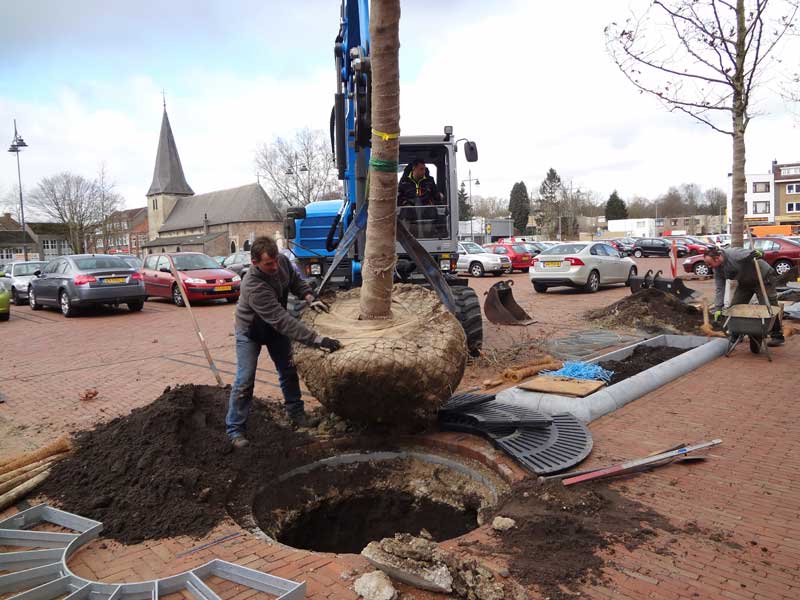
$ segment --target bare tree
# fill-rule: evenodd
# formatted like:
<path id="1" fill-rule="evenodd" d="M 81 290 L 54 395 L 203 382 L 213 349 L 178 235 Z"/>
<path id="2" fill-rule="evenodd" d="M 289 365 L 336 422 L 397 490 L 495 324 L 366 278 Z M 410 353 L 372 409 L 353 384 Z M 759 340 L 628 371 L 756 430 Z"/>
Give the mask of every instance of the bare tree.
<path id="1" fill-rule="evenodd" d="M 11 213 L 12 218 L 19 223 L 21 220 L 20 215 L 19 186 L 15 183 L 11 188 L 4 192 L 0 191 L 0 214 Z"/>
<path id="2" fill-rule="evenodd" d="M 493 218 L 509 216 L 508 205 L 508 199 L 501 198 L 493 196 L 485 197 L 476 195 L 472 197 L 472 213 L 473 217 Z"/>
<path id="3" fill-rule="evenodd" d="M 732 137 L 733 147 L 732 245 L 741 247 L 745 206 L 745 132 L 753 114 L 754 92 L 768 65 L 768 59 L 787 31 L 794 27 L 793 21 L 798 9 L 797 0 L 654 0 L 643 14 L 628 19 L 621 25 L 614 23 L 605 28 L 608 51 L 621 71 L 637 89 L 655 96 L 671 111 L 680 111 L 718 132 Z"/>
<path id="4" fill-rule="evenodd" d="M 110 179 L 107 170 L 106 163 L 102 162 L 99 166 L 96 178 L 94 181 L 94 192 L 97 214 L 99 221 L 98 226 L 93 233 L 99 231 L 103 241 L 103 249 L 107 252 L 110 245 L 111 229 L 110 216 L 124 205 L 122 196 L 115 191 L 115 182 Z"/>
<path id="5" fill-rule="evenodd" d="M 45 216 L 65 226 L 67 230 L 71 247 L 78 253 L 84 252 L 87 235 L 102 220 L 98 208 L 96 183 L 74 173 L 64 172 L 57 175 L 43 178 L 30 195 L 30 203 Z"/>
<path id="6" fill-rule="evenodd" d="M 302 206 L 326 197 L 339 190 L 340 185 L 336 177 L 334 159 L 328 141 L 323 131 L 305 128 L 296 132 L 294 139 L 288 140 L 277 136 L 272 143 L 265 144 L 257 151 L 255 161 L 258 175 L 265 179 L 267 190 L 273 200 L 284 207 L 289 206 Z"/>

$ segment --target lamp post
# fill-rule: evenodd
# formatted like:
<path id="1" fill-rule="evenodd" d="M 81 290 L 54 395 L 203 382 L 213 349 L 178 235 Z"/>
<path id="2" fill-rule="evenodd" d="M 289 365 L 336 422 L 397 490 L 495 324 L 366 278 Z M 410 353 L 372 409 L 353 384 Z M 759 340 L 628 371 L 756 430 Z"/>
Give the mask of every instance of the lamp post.
<path id="1" fill-rule="evenodd" d="M 465 181 L 469 183 L 469 205 L 472 210 L 472 184 L 474 180 L 476 186 L 480 185 L 479 178 L 471 178 L 471 168 L 468 172 L 468 179 L 461 181 Z M 470 238 L 474 243 L 473 223 L 474 217 L 473 213 L 470 218 Z"/>
<path id="2" fill-rule="evenodd" d="M 16 119 L 14 119 L 14 138 L 7 152 L 15 153 L 17 162 L 18 174 L 19 195 L 20 199 L 20 215 L 22 234 L 22 243 L 24 259 L 26 262 L 28 259 L 28 252 L 25 240 L 26 233 L 24 211 L 23 198 L 21 182 L 21 175 L 19 158 L 19 154 L 22 149 L 27 147 L 27 145 L 22 137 L 18 133 L 16 123 Z"/>
<path id="3" fill-rule="evenodd" d="M 293 152 L 294 160 L 288 167 L 285 172 L 286 175 L 291 176 L 295 176 L 295 184 L 297 187 L 297 181 L 299 178 L 299 173 L 308 173 L 309 170 L 305 164 L 298 165 L 298 160 L 297 153 Z"/>

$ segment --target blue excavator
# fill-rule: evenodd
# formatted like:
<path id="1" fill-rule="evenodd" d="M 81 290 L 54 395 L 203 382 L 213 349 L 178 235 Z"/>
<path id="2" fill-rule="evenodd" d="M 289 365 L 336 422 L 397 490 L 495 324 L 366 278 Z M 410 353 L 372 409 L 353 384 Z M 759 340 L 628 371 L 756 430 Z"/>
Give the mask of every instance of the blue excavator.
<path id="1" fill-rule="evenodd" d="M 330 122 L 331 146 L 339 179 L 343 182 L 343 199 L 313 202 L 303 207 L 288 208 L 284 234 L 302 274 L 314 282 L 318 294 L 327 289 L 347 289 L 361 285 L 361 270 L 367 217 L 368 171 L 371 137 L 371 79 L 369 23 L 369 0 L 342 0 L 340 26 L 334 49 L 336 76 L 336 88 Z M 400 136 L 399 172 L 409 169 L 414 160 L 423 160 L 436 183 L 438 201 L 433 207 L 398 206 L 396 282 L 417 283 L 430 287 L 463 325 L 471 355 L 479 355 L 483 338 L 482 316 L 478 297 L 465 279 L 455 277 L 458 254 L 458 185 L 456 161 L 460 143 L 468 162 L 475 162 L 478 156 L 476 143 L 465 139 L 455 139 L 452 126 L 445 126 L 441 135 Z"/>

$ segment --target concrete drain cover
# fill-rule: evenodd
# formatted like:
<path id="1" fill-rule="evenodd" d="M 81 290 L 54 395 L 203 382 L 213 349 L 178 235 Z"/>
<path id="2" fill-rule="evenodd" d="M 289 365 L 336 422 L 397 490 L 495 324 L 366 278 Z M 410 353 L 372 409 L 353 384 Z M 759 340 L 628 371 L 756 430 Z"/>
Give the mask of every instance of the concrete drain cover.
<path id="1" fill-rule="evenodd" d="M 606 330 L 585 330 L 576 332 L 567 337 L 549 341 L 546 345 L 550 353 L 560 358 L 568 360 L 580 360 L 588 358 L 604 349 L 632 344 L 645 338 L 621 334 Z"/>
<path id="2" fill-rule="evenodd" d="M 512 434 L 495 440 L 495 445 L 509 454 L 520 464 L 528 470 L 540 475 L 556 472 L 569 468 L 579 463 L 590 453 L 593 443 L 591 432 L 575 417 L 569 413 L 553 415 L 552 427 L 546 428 L 519 428 Z"/>

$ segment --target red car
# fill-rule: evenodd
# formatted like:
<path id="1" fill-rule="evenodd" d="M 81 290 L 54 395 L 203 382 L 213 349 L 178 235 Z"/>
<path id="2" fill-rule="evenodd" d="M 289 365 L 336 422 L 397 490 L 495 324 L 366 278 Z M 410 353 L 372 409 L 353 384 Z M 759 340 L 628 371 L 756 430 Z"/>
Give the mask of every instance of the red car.
<path id="1" fill-rule="evenodd" d="M 800 266 L 800 243 L 788 239 L 776 237 L 758 238 L 754 240 L 755 248 L 764 252 L 764 258 L 776 271 L 779 275 L 783 275 L 795 266 Z M 686 272 L 702 276 L 712 275 L 712 269 L 704 263 L 702 255 L 688 257 L 683 263 L 683 267 Z M 744 247 L 749 248 L 749 242 L 745 242 Z"/>
<path id="2" fill-rule="evenodd" d="M 484 245 L 485 249 L 492 253 L 507 256 L 511 262 L 511 273 L 516 269 L 527 273 L 532 264 L 532 259 L 531 254 L 522 243 L 493 243 Z"/>
<path id="3" fill-rule="evenodd" d="M 714 245 L 709 242 L 705 242 L 697 238 L 690 236 L 668 235 L 662 237 L 671 242 L 673 239 L 677 244 L 686 246 L 690 256 L 695 255 L 702 255 L 706 250 Z"/>
<path id="4" fill-rule="evenodd" d="M 174 264 L 190 302 L 220 299 L 225 299 L 231 303 L 238 301 L 241 280 L 240 276 L 227 269 L 221 268 L 215 260 L 203 253 L 189 252 L 169 253 L 148 255 L 145 259 L 142 270 L 146 296 L 170 298 L 178 307 L 185 304 L 171 272 L 171 268 Z"/>

